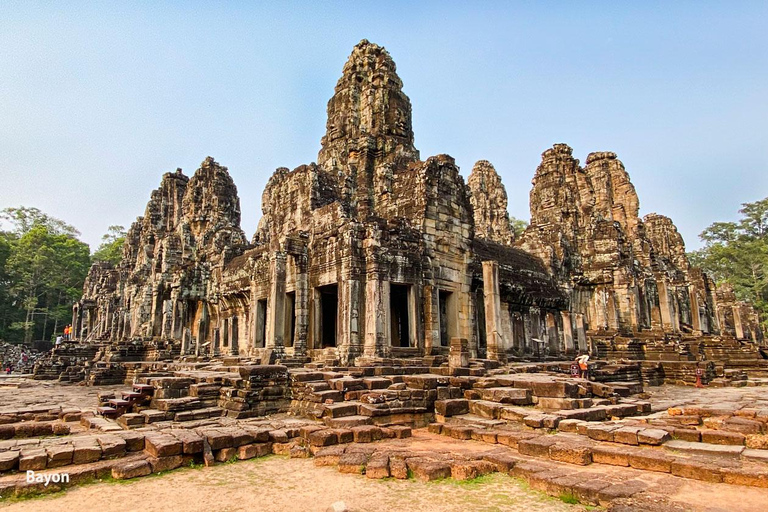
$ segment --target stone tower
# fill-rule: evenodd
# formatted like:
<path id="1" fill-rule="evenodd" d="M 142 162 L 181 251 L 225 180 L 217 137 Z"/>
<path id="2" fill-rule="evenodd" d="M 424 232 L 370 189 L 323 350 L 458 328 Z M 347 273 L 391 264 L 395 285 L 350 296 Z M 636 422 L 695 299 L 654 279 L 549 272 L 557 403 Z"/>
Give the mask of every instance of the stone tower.
<path id="1" fill-rule="evenodd" d="M 318 164 L 331 173 L 339 176 L 341 189 L 349 195 L 352 203 L 364 218 L 375 206 L 375 191 L 377 187 L 377 176 L 385 180 L 397 168 L 402 168 L 419 159 L 419 153 L 413 146 L 412 116 L 410 99 L 402 92 L 402 82 L 397 74 L 395 64 L 388 52 L 381 46 L 363 40 L 354 47 L 327 107 L 327 131 L 321 142 L 322 146 L 318 156 Z"/>

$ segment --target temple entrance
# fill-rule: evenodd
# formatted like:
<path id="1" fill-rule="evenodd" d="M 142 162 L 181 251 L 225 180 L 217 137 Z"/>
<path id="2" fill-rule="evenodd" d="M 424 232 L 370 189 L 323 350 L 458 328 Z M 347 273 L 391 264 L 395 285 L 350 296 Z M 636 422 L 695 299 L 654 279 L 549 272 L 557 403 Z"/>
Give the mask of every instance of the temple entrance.
<path id="1" fill-rule="evenodd" d="M 441 347 L 448 347 L 450 344 L 450 338 L 456 335 L 456 320 L 454 298 L 453 292 L 440 290 L 438 295 L 439 307 L 440 341 Z"/>
<path id="2" fill-rule="evenodd" d="M 338 285 L 334 284 L 321 287 L 318 288 L 320 303 L 320 324 L 319 328 L 320 340 L 320 348 L 336 347 L 337 339 L 338 294 Z"/>
<path id="3" fill-rule="evenodd" d="M 391 338 L 391 346 L 396 347 L 412 347 L 411 338 L 409 313 L 410 309 L 410 301 L 409 299 L 410 285 L 390 284 L 390 316 L 391 322 L 390 326 Z"/>
<path id="4" fill-rule="evenodd" d="M 254 348 L 262 348 L 265 346 L 266 332 L 266 321 L 267 299 L 258 299 L 256 305 L 255 321 L 254 342 Z"/>

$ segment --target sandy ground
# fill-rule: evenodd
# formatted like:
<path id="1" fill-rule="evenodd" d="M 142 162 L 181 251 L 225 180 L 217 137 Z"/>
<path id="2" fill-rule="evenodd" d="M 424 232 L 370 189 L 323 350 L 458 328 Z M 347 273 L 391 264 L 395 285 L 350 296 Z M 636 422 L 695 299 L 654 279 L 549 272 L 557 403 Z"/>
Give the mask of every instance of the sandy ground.
<path id="1" fill-rule="evenodd" d="M 64 511 L 125 512 L 139 511 L 144 512 L 179 511 L 202 512 L 269 511 L 324 512 L 334 501 L 344 501 L 351 511 L 390 512 L 394 510 L 414 512 L 433 511 L 457 512 L 478 511 L 557 511 L 572 512 L 585 510 L 583 506 L 566 504 L 557 499 L 529 489 L 506 475 L 496 474 L 483 478 L 481 482 L 461 483 L 450 480 L 428 483 L 392 480 L 371 480 L 361 476 L 340 474 L 334 467 L 315 467 L 311 459 L 295 459 L 273 456 L 265 458 L 212 467 L 178 470 L 162 476 L 148 477 L 125 483 L 101 483 L 71 489 L 63 493 L 10 504 L 0 504 L 0 510 L 11 512 L 60 512 Z"/>

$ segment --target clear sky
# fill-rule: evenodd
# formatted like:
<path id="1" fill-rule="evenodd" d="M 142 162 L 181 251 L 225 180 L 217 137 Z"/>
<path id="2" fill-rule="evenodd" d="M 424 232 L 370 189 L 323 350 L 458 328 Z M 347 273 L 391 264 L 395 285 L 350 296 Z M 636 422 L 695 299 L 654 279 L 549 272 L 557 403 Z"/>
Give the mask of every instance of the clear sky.
<path id="1" fill-rule="evenodd" d="M 502 176 L 509 196 L 511 215 L 528 220 L 530 183 L 543 151 L 557 142 L 568 143 L 582 162 L 591 151 L 615 151 L 624 163 L 640 196 L 641 216 L 654 211 L 672 217 L 691 249 L 699 246 L 698 233 L 714 221 L 736 219 L 739 204 L 768 197 L 768 2 L 615 2 L 273 2 L 18 2 L 0 1 L 0 207 L 23 205 L 37 207 L 76 226 L 94 248 L 110 224 L 129 225 L 142 211 L 163 173 L 181 167 L 190 176 L 208 154 L 229 168 L 240 194 L 245 234 L 251 237 L 259 220 L 262 189 L 276 166 L 294 167 L 315 160 L 325 125 L 325 107 L 352 47 L 363 37 L 388 48 L 412 102 L 416 144 L 423 158 L 443 152 L 454 156 L 466 178 L 475 160 L 489 159 Z"/>

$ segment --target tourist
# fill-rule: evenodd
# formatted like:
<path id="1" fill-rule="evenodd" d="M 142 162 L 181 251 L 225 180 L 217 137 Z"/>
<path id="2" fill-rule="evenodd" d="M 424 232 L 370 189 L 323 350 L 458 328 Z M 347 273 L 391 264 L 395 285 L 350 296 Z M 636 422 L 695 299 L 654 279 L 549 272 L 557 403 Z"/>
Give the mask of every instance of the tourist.
<path id="1" fill-rule="evenodd" d="M 580 372 L 581 374 L 581 378 L 588 380 L 588 362 L 590 355 L 582 353 L 575 359 L 579 366 Z"/>
<path id="2" fill-rule="evenodd" d="M 61 336 L 57 336 L 55 343 L 55 346 L 58 347 L 60 346 L 63 340 L 63 337 Z"/>

